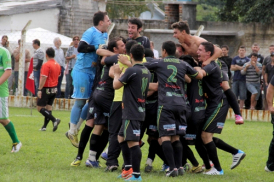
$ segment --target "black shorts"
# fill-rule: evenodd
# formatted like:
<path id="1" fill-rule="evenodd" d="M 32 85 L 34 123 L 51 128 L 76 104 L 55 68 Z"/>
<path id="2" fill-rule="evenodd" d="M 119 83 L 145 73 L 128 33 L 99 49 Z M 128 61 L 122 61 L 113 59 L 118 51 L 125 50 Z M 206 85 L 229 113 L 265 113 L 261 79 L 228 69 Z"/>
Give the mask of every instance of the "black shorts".
<path id="1" fill-rule="evenodd" d="M 138 142 L 140 141 L 141 127 L 141 121 L 133 120 L 124 120 L 123 118 L 122 122 L 122 126 L 121 127 L 118 135 L 125 138 L 123 139 L 126 141 L 134 141 Z"/>
<path id="2" fill-rule="evenodd" d="M 116 133 L 118 134 L 120 130 L 122 123 L 122 102 L 120 101 L 114 101 L 112 104 L 110 111 L 110 115 L 109 119 L 108 126 L 109 133 L 116 134 Z"/>
<path id="3" fill-rule="evenodd" d="M 97 95 L 93 95 L 94 107 L 94 124 L 97 125 L 105 125 L 106 127 L 108 126 L 108 122 L 110 110 L 112 104 L 112 100 L 107 99 L 101 95 L 97 94 L 99 95 L 95 94 Z"/>
<path id="4" fill-rule="evenodd" d="M 57 91 L 57 87 L 43 87 L 41 91 L 42 91 L 42 95 L 40 100 L 39 97 L 37 101 L 37 106 L 41 106 L 52 105 L 56 96 Z"/>
<path id="5" fill-rule="evenodd" d="M 177 106 L 173 105 L 175 106 L 159 106 L 158 109 L 157 125 L 159 133 L 159 137 L 166 136 L 185 135 L 186 131 L 187 124 L 186 117 L 186 106 Z"/>
<path id="6" fill-rule="evenodd" d="M 158 103 L 157 101 L 154 103 L 146 104 L 146 111 L 145 122 L 144 120 L 143 124 L 147 130 L 146 133 L 147 135 L 152 136 L 157 138 L 159 137 L 159 133 L 157 129 L 157 113 L 158 107 Z"/>
<path id="7" fill-rule="evenodd" d="M 217 105 L 213 104 L 215 105 L 208 104 L 206 109 L 205 118 L 205 123 L 203 127 L 203 131 L 211 133 L 216 133 L 220 134 L 222 131 L 226 118 L 229 107 L 229 105 L 226 98 L 225 98 Z"/>
<path id="8" fill-rule="evenodd" d="M 86 120 L 94 119 L 94 102 L 92 98 L 92 96 L 91 96 L 88 102 L 88 111 Z"/>

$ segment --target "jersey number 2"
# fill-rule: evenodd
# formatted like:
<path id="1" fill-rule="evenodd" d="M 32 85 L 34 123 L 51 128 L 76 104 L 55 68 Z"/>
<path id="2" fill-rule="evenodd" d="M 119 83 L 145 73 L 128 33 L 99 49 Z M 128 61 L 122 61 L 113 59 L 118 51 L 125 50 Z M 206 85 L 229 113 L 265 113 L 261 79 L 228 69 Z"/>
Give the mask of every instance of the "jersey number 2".
<path id="1" fill-rule="evenodd" d="M 177 68 L 173 65 L 169 65 L 168 64 L 167 69 L 171 69 L 174 71 L 172 73 L 167 80 L 169 82 L 177 83 L 177 78 L 174 77 L 177 75 Z"/>

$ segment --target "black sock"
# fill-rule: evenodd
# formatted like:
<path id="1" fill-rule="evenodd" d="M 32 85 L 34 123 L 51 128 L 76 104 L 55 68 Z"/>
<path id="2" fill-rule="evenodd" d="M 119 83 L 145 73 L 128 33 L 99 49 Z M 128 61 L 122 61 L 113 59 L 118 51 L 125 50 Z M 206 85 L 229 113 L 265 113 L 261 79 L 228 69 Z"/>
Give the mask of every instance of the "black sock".
<path id="1" fill-rule="evenodd" d="M 220 165 L 217 153 L 217 150 L 214 142 L 212 141 L 210 142 L 206 144 L 205 143 L 206 150 L 207 148 L 207 152 L 209 156 L 209 157 L 213 163 L 215 168 L 219 171 L 223 170 L 222 169 Z"/>
<path id="2" fill-rule="evenodd" d="M 78 151 L 77 158 L 81 160 L 82 160 L 83 154 L 87 143 L 88 143 L 90 135 L 93 129 L 94 128 L 86 125 L 85 125 L 84 129 L 82 131 L 80 138 Z"/>
<path id="3" fill-rule="evenodd" d="M 220 149 L 230 153 L 234 155 L 238 153 L 238 149 L 235 148 L 226 143 L 222 140 L 218 138 L 214 137 L 213 138 L 213 142 L 215 143 L 216 147 Z"/>
<path id="4" fill-rule="evenodd" d="M 124 162 L 125 168 L 123 169 L 128 170 L 132 167 L 131 156 L 131 152 L 128 146 L 127 142 L 123 141 L 125 142 L 120 143 L 121 148 Z"/>
<path id="5" fill-rule="evenodd" d="M 50 120 L 48 119 L 50 118 L 44 117 L 44 126 L 43 124 L 42 128 L 46 128 Z M 50 114 L 52 114 L 52 111 L 49 111 Z"/>
<path id="6" fill-rule="evenodd" d="M 176 168 L 179 169 L 181 166 L 182 168 L 182 159 L 183 147 L 180 141 L 178 140 L 179 141 L 174 141 L 172 144 L 173 149 L 174 153 L 174 159 Z"/>
<path id="7" fill-rule="evenodd" d="M 164 164 L 168 165 L 168 163 L 166 159 L 161 145 L 157 142 L 158 143 L 156 151 L 156 153 L 160 159 L 164 162 Z"/>
<path id="8" fill-rule="evenodd" d="M 233 110 L 236 115 L 240 115 L 241 116 L 240 108 L 236 97 L 234 93 L 233 93 L 231 89 L 229 89 L 224 92 L 227 98 L 227 100 L 229 104 Z"/>
<path id="9" fill-rule="evenodd" d="M 176 169 L 174 158 L 174 153 L 173 148 L 171 142 L 172 141 L 166 141 L 162 142 L 162 148 L 165 155 L 166 159 L 168 162 L 170 169 L 171 172 L 175 167 Z"/>
<path id="10" fill-rule="evenodd" d="M 203 143 L 200 135 L 195 135 L 197 136 L 195 144 L 195 147 L 199 155 L 202 159 L 204 163 L 206 169 L 210 169 L 211 167 L 209 160 L 209 159 L 206 148 L 205 147 Z"/>
<path id="11" fill-rule="evenodd" d="M 51 112 L 44 108 L 43 107 L 40 111 L 41 114 L 46 117 L 50 119 L 48 120 L 51 120 L 53 122 L 57 119 L 53 116 L 52 116 Z"/>
<path id="12" fill-rule="evenodd" d="M 130 149 L 131 155 L 135 158 L 132 161 L 132 163 L 133 173 L 132 173 L 137 179 L 140 175 L 140 166 L 142 155 L 140 148 L 140 147 L 138 144 L 137 146 L 131 147 Z"/>
<path id="13" fill-rule="evenodd" d="M 90 150 L 95 151 L 97 152 L 98 146 L 99 141 L 101 136 L 99 135 L 92 134 L 90 140 Z"/>
<path id="14" fill-rule="evenodd" d="M 158 144 L 159 145 L 157 140 L 151 140 L 149 147 L 148 153 L 149 151 L 148 155 L 148 159 L 149 158 L 153 161 L 154 161 L 157 148 L 158 148 Z"/>
<path id="15" fill-rule="evenodd" d="M 197 167 L 199 164 L 192 151 L 188 145 L 184 145 L 183 148 L 183 152 L 184 150 L 183 155 L 183 156 L 186 155 L 186 158 L 189 159 L 189 160 L 194 167 Z"/>
<path id="16" fill-rule="evenodd" d="M 98 144 L 97 149 L 96 159 L 98 160 L 101 154 L 104 150 L 109 140 L 109 134 L 108 130 L 103 130 L 103 133 L 101 135 L 100 140 Z"/>

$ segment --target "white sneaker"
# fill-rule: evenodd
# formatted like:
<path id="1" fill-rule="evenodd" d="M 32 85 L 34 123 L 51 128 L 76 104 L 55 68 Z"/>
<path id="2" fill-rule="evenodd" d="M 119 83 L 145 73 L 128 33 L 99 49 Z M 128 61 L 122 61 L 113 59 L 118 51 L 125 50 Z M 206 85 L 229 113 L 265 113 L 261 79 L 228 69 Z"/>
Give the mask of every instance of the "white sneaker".
<path id="1" fill-rule="evenodd" d="M 209 170 L 202 173 L 204 174 L 209 175 L 223 175 L 224 174 L 223 170 L 219 171 L 215 168 L 214 167 Z"/>
<path id="2" fill-rule="evenodd" d="M 13 144 L 11 153 L 14 153 L 19 152 L 20 148 L 22 147 L 22 143 L 20 141 L 19 143 L 15 143 Z"/>
<path id="3" fill-rule="evenodd" d="M 231 169 L 233 169 L 239 165 L 242 159 L 243 160 L 244 159 L 246 155 L 243 151 L 239 150 L 238 149 L 238 153 L 234 155 L 233 156 L 233 161 L 231 167 Z"/>
<path id="4" fill-rule="evenodd" d="M 274 171 L 269 170 L 267 166 L 265 166 L 265 171 L 268 172 L 274 172 Z"/>

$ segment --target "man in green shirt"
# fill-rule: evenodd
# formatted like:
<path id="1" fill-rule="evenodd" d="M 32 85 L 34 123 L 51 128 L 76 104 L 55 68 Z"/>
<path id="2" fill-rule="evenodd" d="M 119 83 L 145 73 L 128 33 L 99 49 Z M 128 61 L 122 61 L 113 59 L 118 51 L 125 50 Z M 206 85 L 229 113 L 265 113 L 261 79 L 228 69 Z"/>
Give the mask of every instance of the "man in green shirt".
<path id="1" fill-rule="evenodd" d="M 11 57 L 10 53 L 6 48 L 0 47 L 0 122 L 5 128 L 9 134 L 13 142 L 12 151 L 10 152 L 18 152 L 22 146 L 22 143 L 18 140 L 16 132 L 13 123 L 8 119 L 9 115 L 8 106 L 8 95 L 9 97 L 8 83 L 7 81 L 10 76 L 12 72 L 11 63 Z"/>

